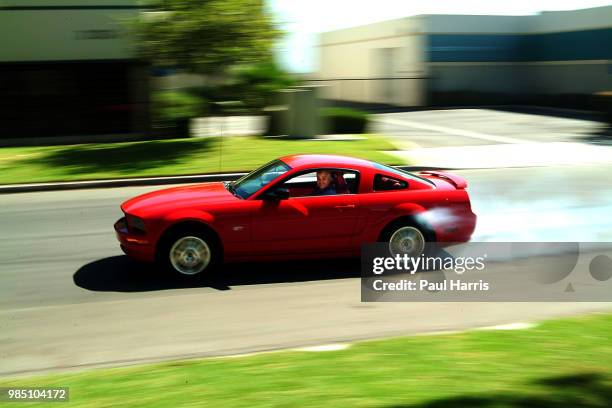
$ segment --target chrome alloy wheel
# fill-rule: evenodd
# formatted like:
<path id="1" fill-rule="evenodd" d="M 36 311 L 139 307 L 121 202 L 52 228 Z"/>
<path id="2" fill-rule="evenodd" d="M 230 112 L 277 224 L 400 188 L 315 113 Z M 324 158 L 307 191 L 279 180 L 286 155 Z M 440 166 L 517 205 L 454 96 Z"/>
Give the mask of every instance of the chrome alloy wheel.
<path id="1" fill-rule="evenodd" d="M 411 226 L 404 226 L 397 229 L 391 236 L 389 240 L 389 251 L 394 256 L 398 254 L 418 257 L 424 252 L 425 246 L 425 238 L 422 232 L 418 228 Z"/>
<path id="2" fill-rule="evenodd" d="M 201 238 L 194 236 L 186 236 L 177 240 L 172 246 L 169 253 L 171 263 L 175 270 L 185 275 L 194 275 L 203 271 L 209 264 L 211 260 L 211 251 L 207 243 Z"/>

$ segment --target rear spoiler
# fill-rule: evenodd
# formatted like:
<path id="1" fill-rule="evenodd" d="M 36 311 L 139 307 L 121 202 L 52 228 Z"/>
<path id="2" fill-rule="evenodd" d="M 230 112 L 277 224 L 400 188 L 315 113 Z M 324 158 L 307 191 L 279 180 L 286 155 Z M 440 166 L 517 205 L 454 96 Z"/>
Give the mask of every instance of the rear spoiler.
<path id="1" fill-rule="evenodd" d="M 420 174 L 430 175 L 436 177 L 444 179 L 448 181 L 455 186 L 456 189 L 465 189 L 467 186 L 467 181 L 463 177 L 449 173 L 441 171 L 421 171 Z"/>

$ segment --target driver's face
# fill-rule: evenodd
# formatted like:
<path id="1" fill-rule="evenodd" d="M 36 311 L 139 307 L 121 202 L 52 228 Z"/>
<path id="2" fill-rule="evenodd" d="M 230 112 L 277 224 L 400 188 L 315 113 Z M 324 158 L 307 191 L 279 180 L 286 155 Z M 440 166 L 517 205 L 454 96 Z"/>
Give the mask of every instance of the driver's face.
<path id="1" fill-rule="evenodd" d="M 320 171 L 318 172 L 317 173 L 317 185 L 319 189 L 323 189 L 328 188 L 332 181 L 332 177 L 330 172 L 326 171 Z"/>

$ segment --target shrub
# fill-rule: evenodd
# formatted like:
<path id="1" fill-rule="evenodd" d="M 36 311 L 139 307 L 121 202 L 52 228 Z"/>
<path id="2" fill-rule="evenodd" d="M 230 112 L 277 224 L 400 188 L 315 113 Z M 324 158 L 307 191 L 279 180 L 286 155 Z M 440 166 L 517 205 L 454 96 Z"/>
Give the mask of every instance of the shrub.
<path id="1" fill-rule="evenodd" d="M 189 137 L 189 123 L 191 119 L 201 116 L 206 112 L 206 101 L 202 98 L 186 91 L 170 90 L 161 90 L 153 93 L 152 98 L 152 117 L 154 127 L 163 128 L 168 137 Z"/>
<path id="2" fill-rule="evenodd" d="M 216 114 L 228 114 L 227 110 L 222 110 L 218 104 L 227 101 L 241 101 L 243 114 L 259 114 L 263 108 L 274 103 L 273 98 L 277 91 L 300 85 L 300 81 L 292 75 L 284 71 L 273 62 L 265 62 L 237 65 L 226 71 L 220 81 L 212 84 L 190 88 L 190 92 L 199 95 L 211 103 L 211 110 Z"/>
<path id="3" fill-rule="evenodd" d="M 205 110 L 205 102 L 202 98 L 185 91 L 168 90 L 153 92 L 152 105 L 155 122 L 166 123 L 201 116 Z"/>
<path id="4" fill-rule="evenodd" d="M 352 134 L 365 133 L 368 121 L 368 113 L 361 111 L 347 108 L 333 107 L 329 107 L 327 108 L 322 108 L 321 113 L 327 126 L 327 132 L 333 134 Z"/>

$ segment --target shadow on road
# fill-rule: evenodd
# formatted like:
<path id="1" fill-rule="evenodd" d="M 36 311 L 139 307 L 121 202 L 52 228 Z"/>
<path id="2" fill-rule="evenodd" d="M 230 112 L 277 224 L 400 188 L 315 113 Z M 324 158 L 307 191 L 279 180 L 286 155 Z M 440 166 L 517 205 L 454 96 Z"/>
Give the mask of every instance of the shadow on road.
<path id="1" fill-rule="evenodd" d="M 569 119 L 574 119 L 601 123 L 601 125 L 593 129 L 591 133 L 580 135 L 575 141 L 599 145 L 612 145 L 612 126 L 607 118 L 605 113 L 594 111 L 586 111 L 567 109 L 558 109 L 534 106 L 510 106 L 508 107 L 491 107 L 490 109 L 504 112 L 528 114 Z"/>
<path id="2" fill-rule="evenodd" d="M 73 276 L 74 282 L 79 287 L 93 291 L 138 292 L 153 291 L 182 288 L 205 287 L 211 287 L 220 290 L 230 290 L 232 286 L 290 282 L 298 282 L 360 277 L 360 262 L 359 258 L 351 259 L 342 259 L 282 262 L 248 263 L 227 264 L 221 267 L 215 278 L 190 280 L 173 277 L 156 270 L 154 266 L 133 261 L 126 256 L 114 256 L 95 261 L 81 267 Z"/>
<path id="3" fill-rule="evenodd" d="M 510 105 L 508 106 L 484 106 L 481 108 L 512 113 L 519 113 L 552 117 L 600 122 L 605 122 L 605 115 L 597 111 L 569 109 L 542 106 L 520 105 Z"/>
<path id="4" fill-rule="evenodd" d="M 606 408 L 612 406 L 612 390 L 609 385 L 607 376 L 597 373 L 580 373 L 576 374 L 555 377 L 534 381 L 533 384 L 542 388 L 541 392 L 535 393 L 529 393 L 523 392 L 490 394 L 473 396 L 469 395 L 445 398 L 429 401 L 423 404 L 392 405 L 387 408 L 440 408 L 444 407 L 459 408 L 491 408 L 495 407 L 514 408 L 526 408 L 530 407 L 547 408 L 567 407 Z"/>

